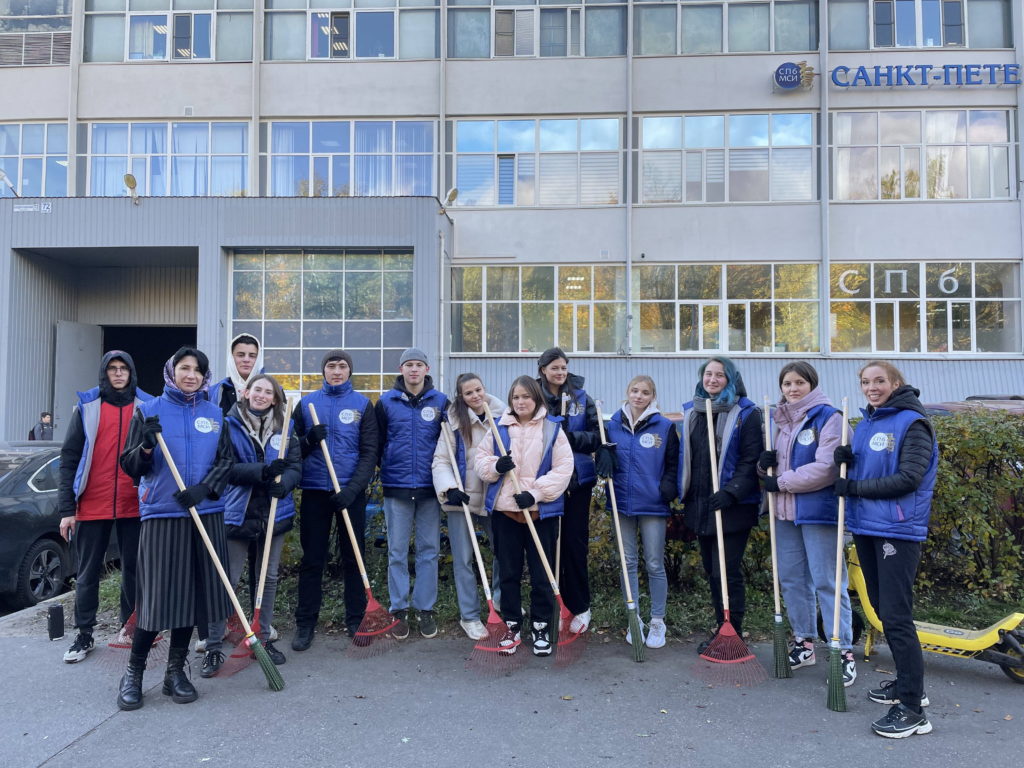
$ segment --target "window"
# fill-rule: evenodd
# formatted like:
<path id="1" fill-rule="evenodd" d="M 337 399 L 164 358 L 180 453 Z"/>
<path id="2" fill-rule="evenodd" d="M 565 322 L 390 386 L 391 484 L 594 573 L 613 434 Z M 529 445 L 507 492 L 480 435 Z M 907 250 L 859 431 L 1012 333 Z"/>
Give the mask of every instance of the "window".
<path id="1" fill-rule="evenodd" d="M 17 66 L 59 64 L 68 64 L 70 60 L 72 17 L 72 0 L 38 0 L 15 2 L 9 0 L 0 3 L 0 66 Z"/>
<path id="2" fill-rule="evenodd" d="M 435 195 L 434 166 L 435 149 L 434 123 L 430 121 L 347 121 L 279 122 L 262 123 L 260 142 L 261 194 L 273 196 L 354 196 Z"/>
<path id="3" fill-rule="evenodd" d="M 134 123 L 95 123 L 82 125 L 79 146 L 89 154 L 81 157 L 80 166 L 88 171 L 79 175 L 79 196 L 123 196 L 128 194 L 123 181 L 124 174 L 131 173 L 136 177 L 138 194 L 145 196 L 236 196 L 248 194 L 248 124 L 243 122 L 208 123 L 204 122 L 138 122 Z"/>
<path id="4" fill-rule="evenodd" d="M 622 118 L 556 119 L 472 120 L 455 121 L 454 165 L 456 185 L 460 191 L 457 206 L 585 206 L 618 205 L 622 191 Z"/>
<path id="5" fill-rule="evenodd" d="M 832 264 L 830 276 L 830 331 L 832 352 L 871 353 L 891 352 L 908 353 L 1021 353 L 1019 265 L 1007 262 L 913 262 L 909 263 Z"/>
<path id="6" fill-rule="evenodd" d="M 349 25 L 350 15 L 347 11 L 336 13 L 316 13 L 312 15 L 310 28 L 311 32 L 311 39 L 310 58 L 316 59 L 325 58 L 349 58 L 351 54 Z"/>
<path id="7" fill-rule="evenodd" d="M 457 0 L 448 4 L 448 58 L 561 57 L 585 55 L 590 56 L 624 56 L 626 46 L 625 5 L 608 5 L 605 0 L 593 0 L 581 8 L 581 0 L 543 0 L 542 6 L 556 5 L 569 7 L 514 8 L 504 7 L 510 5 L 530 5 L 529 0 L 495 0 L 493 10 L 489 0 Z M 452 8 L 453 5 L 484 6 L 472 8 Z"/>
<path id="8" fill-rule="evenodd" d="M 22 197 L 67 197 L 67 169 L 68 165 L 67 146 L 67 125 L 63 123 L 45 123 L 5 124 L 0 123 L 0 170 L 4 171 L 10 186 L 5 182 L 0 184 L 0 197 L 14 197 L 13 187 Z"/>
<path id="9" fill-rule="evenodd" d="M 694 203 L 807 201 L 816 199 L 815 122 L 811 113 L 775 113 L 769 114 L 659 116 L 641 118 L 640 190 L 639 203 Z"/>
<path id="10" fill-rule="evenodd" d="M 833 169 L 833 200 L 966 199 L 1004 199 L 1015 197 L 1015 138 L 1012 133 L 1013 123 L 1007 110 L 898 110 L 879 112 L 836 112 L 832 117 Z"/>
<path id="11" fill-rule="evenodd" d="M 935 47 L 1012 48 L 1012 34 L 1010 0 L 832 0 L 829 4 L 830 46 L 831 50 L 865 50 L 872 46 L 876 48 L 907 47 Z M 869 47 L 868 32 L 870 27 L 871 41 Z"/>
<path id="12" fill-rule="evenodd" d="M 40 493 L 54 492 L 58 490 L 59 480 L 59 457 L 49 461 L 42 467 L 36 471 L 28 481 L 29 487 L 34 491 Z"/>
<path id="13" fill-rule="evenodd" d="M 253 0 L 126 0 L 86 0 L 84 58 L 88 62 L 155 61 L 248 61 L 252 59 Z"/>
<path id="14" fill-rule="evenodd" d="M 413 254 L 410 250 L 354 249 L 335 250 L 237 251 L 233 254 L 232 335 L 248 331 L 263 339 L 265 371 L 276 376 L 286 390 L 306 392 L 318 389 L 323 383 L 320 361 L 327 349 L 344 347 L 353 357 L 352 387 L 375 399 L 390 386 L 403 350 L 413 344 Z"/>

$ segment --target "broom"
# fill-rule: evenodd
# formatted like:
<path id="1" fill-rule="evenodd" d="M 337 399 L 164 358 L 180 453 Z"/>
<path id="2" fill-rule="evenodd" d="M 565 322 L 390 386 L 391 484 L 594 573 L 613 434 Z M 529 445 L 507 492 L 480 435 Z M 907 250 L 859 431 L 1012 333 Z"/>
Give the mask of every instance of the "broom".
<path id="1" fill-rule="evenodd" d="M 352 526 L 348 510 L 343 508 L 342 515 L 367 597 L 367 606 L 363 617 L 350 645 L 346 651 L 349 656 L 355 658 L 366 658 L 382 654 L 394 647 L 396 642 L 391 632 L 398 623 L 398 619 L 385 610 L 373 596 L 363 559 L 358 544 L 358 540 Z M 340 487 L 326 442 L 321 440 L 320 444 L 335 493 L 340 493 Z M 314 405 L 311 402 L 308 406 L 313 424 L 318 426 L 319 422 Z"/>
<path id="2" fill-rule="evenodd" d="M 724 540 L 721 509 L 715 509 L 716 534 L 720 574 L 720 587 L 723 611 L 723 622 L 713 639 L 700 655 L 701 659 L 711 664 L 703 664 L 698 671 L 709 684 L 753 685 L 764 681 L 767 676 L 764 669 L 739 636 L 731 623 L 724 548 Z M 708 397 L 705 401 L 711 471 L 713 493 L 719 493 L 718 459 L 711 401 Z"/>
<path id="3" fill-rule="evenodd" d="M 255 635 L 245 618 L 229 578 L 224 569 L 195 507 L 189 507 L 188 511 L 195 525 L 221 581 L 246 632 L 245 639 L 264 674 L 271 690 L 280 692 L 284 687 L 284 681 L 280 673 Z M 163 437 L 161 433 L 156 433 L 158 443 L 165 460 L 180 490 L 185 490 L 186 488 Z"/>
<path id="4" fill-rule="evenodd" d="M 644 662 L 645 646 L 638 606 L 634 600 L 625 557 L 613 478 L 609 476 L 606 481 L 612 508 L 614 524 L 627 607 L 628 624 L 634 659 L 637 663 Z M 607 442 L 603 415 L 600 401 L 595 401 L 597 417 L 602 445 Z"/>
<path id="5" fill-rule="evenodd" d="M 844 560 L 843 543 L 843 532 L 845 520 L 845 496 L 839 496 L 838 503 L 835 587 L 833 614 L 833 625 L 830 645 L 827 702 L 828 710 L 844 713 L 847 709 L 839 635 L 840 629 L 840 618 L 842 570 Z M 847 398 L 843 398 L 842 407 L 842 429 L 841 444 L 845 447 L 848 443 L 848 407 Z M 847 475 L 847 465 L 844 461 L 840 466 L 839 477 L 845 479 Z"/>
<path id="6" fill-rule="evenodd" d="M 521 644 L 494 608 L 492 593 L 480 551 L 468 505 L 462 505 L 482 585 L 489 611 L 486 627 L 489 636 L 478 642 L 467 662 L 466 667 L 483 673 L 498 674 L 505 674 L 520 666 L 525 660 L 524 654 L 515 655 Z M 458 490 L 465 491 L 459 470 L 452 443 L 452 431 L 449 423 L 445 420 L 442 424 L 442 432 Z"/>
<path id="7" fill-rule="evenodd" d="M 768 501 L 770 541 L 772 573 L 774 596 L 773 644 L 774 666 L 774 676 L 779 679 L 792 678 L 792 670 L 789 663 L 786 631 L 783 621 L 781 610 L 780 587 L 778 572 L 775 508 L 775 493 L 767 492 Z M 765 451 L 772 451 L 771 416 L 769 397 L 764 397 L 765 426 L 764 433 Z M 774 476 L 774 468 L 769 468 L 767 472 L 769 477 Z"/>
<path id="8" fill-rule="evenodd" d="M 570 628 L 573 616 L 565 605 L 559 589 L 557 580 L 552 572 L 551 567 L 533 523 L 532 516 L 528 511 L 524 511 L 524 519 L 529 530 L 558 606 L 558 616 L 548 624 L 551 630 L 552 644 L 556 646 L 556 665 L 562 667 L 568 666 L 578 660 L 585 649 L 585 632 L 573 633 Z M 507 450 L 501 438 L 491 412 L 487 411 L 487 416 L 490 427 L 502 456 L 507 455 Z M 522 492 L 518 477 L 512 470 L 510 474 L 514 489 L 517 494 Z"/>

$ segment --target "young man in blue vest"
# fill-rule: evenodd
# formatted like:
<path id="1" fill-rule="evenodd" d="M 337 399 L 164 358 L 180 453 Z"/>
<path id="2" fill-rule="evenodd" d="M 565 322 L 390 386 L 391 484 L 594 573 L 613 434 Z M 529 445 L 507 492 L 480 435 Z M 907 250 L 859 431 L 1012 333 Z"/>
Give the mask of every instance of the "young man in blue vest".
<path id="1" fill-rule="evenodd" d="M 388 540 L 390 609 L 398 621 L 393 633 L 397 639 L 405 639 L 409 635 L 410 579 L 408 564 L 409 540 L 415 528 L 416 578 L 411 595 L 411 607 L 418 612 L 419 628 L 423 637 L 432 638 L 438 633 L 433 611 L 437 595 L 438 557 L 440 542 L 440 505 L 433 487 L 431 463 L 440 432 L 441 419 L 448 406 L 448 397 L 433 388 L 426 354 L 417 348 L 409 348 L 402 354 L 398 376 L 392 389 L 382 395 L 376 406 L 381 444 L 380 466 Z"/>

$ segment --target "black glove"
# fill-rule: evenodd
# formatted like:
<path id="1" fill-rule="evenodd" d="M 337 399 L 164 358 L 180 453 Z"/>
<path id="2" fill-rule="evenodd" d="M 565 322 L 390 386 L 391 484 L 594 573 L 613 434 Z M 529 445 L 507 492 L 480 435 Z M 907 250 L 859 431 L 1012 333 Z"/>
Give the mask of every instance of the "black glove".
<path id="1" fill-rule="evenodd" d="M 669 504 L 678 497 L 678 487 L 675 481 L 664 481 L 664 480 L 659 483 L 659 489 L 662 501 Z"/>
<path id="2" fill-rule="evenodd" d="M 468 504 L 470 500 L 470 496 L 457 488 L 451 488 L 446 491 L 447 504 L 456 505 Z"/>
<path id="3" fill-rule="evenodd" d="M 279 482 L 273 481 L 268 484 L 267 489 L 270 496 L 279 499 L 285 498 L 289 492 L 283 484 Z"/>
<path id="4" fill-rule="evenodd" d="M 267 482 L 280 475 L 288 468 L 288 462 L 284 459 L 278 458 L 273 460 L 272 460 L 270 464 L 265 465 L 262 471 L 262 481 Z"/>
<path id="5" fill-rule="evenodd" d="M 512 470 L 516 466 L 513 461 L 511 455 L 507 454 L 498 458 L 495 464 L 495 470 L 500 474 L 504 474 Z"/>
<path id="6" fill-rule="evenodd" d="M 142 448 L 149 450 L 156 448 L 158 444 L 156 435 L 162 432 L 162 427 L 157 416 L 151 416 L 144 419 L 142 426 Z"/>
<path id="7" fill-rule="evenodd" d="M 848 445 L 840 445 L 834 449 L 834 461 L 837 466 L 846 463 L 848 467 L 852 466 L 854 462 L 854 454 L 851 447 Z"/>
<path id="8" fill-rule="evenodd" d="M 615 471 L 617 467 L 616 443 L 605 443 L 600 445 L 595 453 L 596 472 L 599 477 L 606 478 L 613 477 Z"/>
<path id="9" fill-rule="evenodd" d="M 305 437 L 307 444 L 311 447 L 315 447 L 327 437 L 328 430 L 325 424 L 315 424 L 310 427 Z"/>
<path id="10" fill-rule="evenodd" d="M 339 492 L 331 495 L 330 499 L 332 503 L 338 511 L 348 508 L 356 498 L 356 495 L 346 487 Z"/>
<path id="11" fill-rule="evenodd" d="M 761 452 L 757 463 L 759 468 L 763 471 L 766 471 L 770 468 L 774 468 L 778 466 L 777 450 L 766 450 Z"/>
<path id="12" fill-rule="evenodd" d="M 177 492 L 173 495 L 176 502 L 187 510 L 191 507 L 196 507 L 205 499 L 210 495 L 211 489 L 204 483 L 198 483 Z"/>
<path id="13" fill-rule="evenodd" d="M 522 510 L 528 509 L 536 504 L 535 497 L 530 492 L 524 491 L 520 493 L 514 494 L 513 497 L 518 507 Z"/>
<path id="14" fill-rule="evenodd" d="M 770 492 L 779 492 L 780 490 L 777 478 L 773 476 L 764 476 L 762 480 L 765 491 Z"/>
<path id="15" fill-rule="evenodd" d="M 854 481 L 847 478 L 837 478 L 833 487 L 833 491 L 836 496 L 853 496 L 857 495 L 854 489 Z"/>
<path id="16" fill-rule="evenodd" d="M 735 496 L 727 490 L 723 489 L 713 494 L 709 497 L 709 509 L 713 511 L 731 506 L 736 502 Z"/>

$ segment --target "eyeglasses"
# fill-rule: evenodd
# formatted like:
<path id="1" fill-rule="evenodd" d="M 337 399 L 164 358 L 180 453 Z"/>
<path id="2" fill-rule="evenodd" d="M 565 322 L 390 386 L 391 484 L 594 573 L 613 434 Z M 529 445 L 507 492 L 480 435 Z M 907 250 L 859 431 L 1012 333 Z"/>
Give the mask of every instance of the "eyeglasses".
<path id="1" fill-rule="evenodd" d="M 123 373 L 130 373 L 130 368 L 123 366 L 111 366 L 106 369 L 106 371 L 118 374 Z"/>

